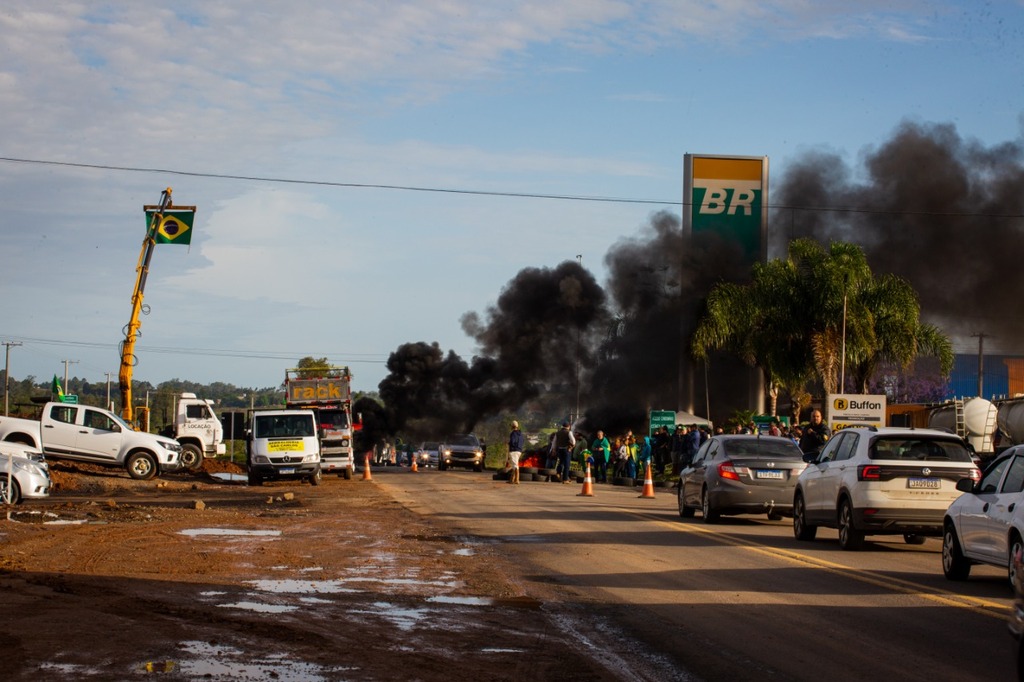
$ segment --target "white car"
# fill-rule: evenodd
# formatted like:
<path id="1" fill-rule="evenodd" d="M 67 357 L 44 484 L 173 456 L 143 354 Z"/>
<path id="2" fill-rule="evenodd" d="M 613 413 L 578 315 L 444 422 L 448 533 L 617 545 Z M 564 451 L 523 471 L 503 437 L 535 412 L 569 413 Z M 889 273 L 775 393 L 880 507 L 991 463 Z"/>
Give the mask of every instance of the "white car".
<path id="1" fill-rule="evenodd" d="M 30 446 L 11 442 L 0 442 L 0 504 L 18 504 L 24 499 L 47 498 L 52 485 L 47 464 L 42 452 Z"/>
<path id="2" fill-rule="evenodd" d="M 939 430 L 888 427 L 844 429 L 833 436 L 817 456 L 808 455 L 809 464 L 799 477 L 794 495 L 793 518 L 794 534 L 798 540 L 814 540 L 818 526 L 836 527 L 839 531 L 839 544 L 845 550 L 860 549 L 867 534 L 903 535 L 908 544 L 921 544 L 926 536 L 941 536 L 946 509 L 963 491 L 956 485 L 962 479 L 980 480 L 980 474 L 963 439 Z"/>
<path id="3" fill-rule="evenodd" d="M 959 487 L 965 493 L 951 504 L 945 515 L 943 532 L 942 565 L 945 576 L 951 580 L 964 580 L 968 578 L 973 563 L 984 563 L 1007 569 L 1010 582 L 1014 581 L 1015 568 L 1011 558 L 1024 550 L 1024 452 L 1024 444 L 1006 450 L 988 465 L 979 482 L 964 480 Z"/>

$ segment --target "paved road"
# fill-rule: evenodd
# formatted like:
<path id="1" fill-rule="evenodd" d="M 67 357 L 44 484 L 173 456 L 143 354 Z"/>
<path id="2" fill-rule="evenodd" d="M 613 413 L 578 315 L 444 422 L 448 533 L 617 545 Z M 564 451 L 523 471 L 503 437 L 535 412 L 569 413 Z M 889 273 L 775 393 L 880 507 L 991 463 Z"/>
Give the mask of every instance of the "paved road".
<path id="1" fill-rule="evenodd" d="M 492 480 L 489 473 L 393 470 L 375 475 L 375 480 L 410 508 L 501 549 L 523 565 L 523 579 L 549 591 L 553 587 L 570 602 L 602 619 L 611 618 L 625 632 L 652 647 L 675 672 L 664 679 L 939 680 L 1015 680 L 1011 639 L 1005 626 L 1012 599 L 1003 570 L 976 566 L 968 583 L 949 583 L 941 573 L 939 539 L 930 539 L 922 546 L 908 546 L 899 538 L 878 538 L 860 552 L 840 551 L 834 530 L 820 529 L 816 543 L 795 542 L 789 519 L 773 522 L 763 517 L 724 518 L 720 524 L 705 525 L 700 518 L 680 520 L 672 489 L 657 488 L 655 498 L 640 498 L 636 490 L 600 485 L 592 498 L 578 496 L 582 486 L 535 482 L 514 486 Z"/>

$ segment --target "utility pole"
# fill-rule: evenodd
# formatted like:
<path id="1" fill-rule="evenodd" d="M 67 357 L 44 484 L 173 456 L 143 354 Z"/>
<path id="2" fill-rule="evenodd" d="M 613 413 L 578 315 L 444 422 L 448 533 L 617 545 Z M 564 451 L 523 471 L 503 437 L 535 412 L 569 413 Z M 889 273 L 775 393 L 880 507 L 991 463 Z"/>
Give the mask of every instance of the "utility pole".
<path id="1" fill-rule="evenodd" d="M 68 368 L 69 364 L 77 364 L 80 362 L 77 360 L 61 360 L 64 364 L 64 381 L 63 388 L 67 394 L 70 392 L 70 388 L 68 385 Z"/>
<path id="2" fill-rule="evenodd" d="M 111 388 L 111 379 L 112 373 L 109 372 L 105 373 L 106 379 L 106 401 L 105 406 L 107 409 L 112 411 L 113 409 L 111 402 L 110 392 Z"/>
<path id="3" fill-rule="evenodd" d="M 4 415 L 9 416 L 9 384 L 10 380 L 9 369 L 9 364 L 10 348 L 13 346 L 22 346 L 21 342 L 6 341 L 2 344 L 5 346 L 5 374 L 4 397 Z"/>
<path id="4" fill-rule="evenodd" d="M 580 415 L 580 378 L 579 380 L 580 368 L 581 336 L 581 332 L 577 320 L 577 336 L 575 366 L 576 402 L 573 423 L 579 419 Z M 582 269 L 582 254 L 576 254 L 576 260 Z"/>
<path id="5" fill-rule="evenodd" d="M 984 364 L 983 357 L 983 347 L 984 339 L 989 335 L 982 333 L 972 334 L 973 337 L 977 337 L 979 341 L 978 352 L 978 366 L 977 389 L 977 393 L 978 397 L 983 397 L 983 370 Z"/>

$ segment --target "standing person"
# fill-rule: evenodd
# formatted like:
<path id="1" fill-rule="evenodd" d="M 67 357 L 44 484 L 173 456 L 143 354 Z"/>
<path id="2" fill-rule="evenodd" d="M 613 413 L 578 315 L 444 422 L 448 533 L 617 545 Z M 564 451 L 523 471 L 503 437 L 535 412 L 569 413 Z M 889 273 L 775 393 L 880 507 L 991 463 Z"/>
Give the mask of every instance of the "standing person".
<path id="1" fill-rule="evenodd" d="M 591 450 L 595 463 L 596 473 L 595 477 L 599 483 L 606 483 L 607 479 L 607 472 L 608 464 L 611 452 L 611 446 L 603 431 L 599 429 L 591 445 Z"/>
<path id="2" fill-rule="evenodd" d="M 586 459 L 590 454 L 587 444 L 587 440 L 583 434 L 578 431 L 574 433 L 575 441 L 572 452 L 572 461 L 580 462 L 585 470 Z"/>
<path id="3" fill-rule="evenodd" d="M 560 478 L 563 483 L 569 483 L 570 462 L 572 449 L 576 442 L 568 421 L 564 421 L 561 429 L 555 432 L 551 447 L 551 452 L 556 461 L 556 473 Z"/>
<path id="4" fill-rule="evenodd" d="M 803 430 L 803 434 L 799 442 L 799 446 L 802 452 L 806 454 L 817 454 L 831 435 L 831 432 L 828 426 L 823 420 L 821 411 L 816 409 L 811 412 L 811 421 Z"/>
<path id="5" fill-rule="evenodd" d="M 627 432 L 624 446 L 626 450 L 626 477 L 631 478 L 636 478 L 637 447 L 636 440 L 632 432 Z"/>
<path id="6" fill-rule="evenodd" d="M 684 438 L 683 449 L 683 455 L 681 465 L 684 468 L 690 466 L 699 449 L 700 443 L 700 434 L 699 429 L 696 424 L 691 424 L 688 429 Z"/>
<path id="7" fill-rule="evenodd" d="M 670 460 L 671 438 L 667 426 L 662 426 L 656 433 L 652 440 L 653 458 L 653 465 L 658 475 L 664 475 L 666 467 Z"/>
<path id="8" fill-rule="evenodd" d="M 651 465 L 653 454 L 651 439 L 649 436 L 644 436 L 642 444 L 638 443 L 638 453 L 637 458 L 638 470 L 638 474 L 642 475 L 646 473 L 646 468 Z"/>
<path id="9" fill-rule="evenodd" d="M 671 451 L 672 473 L 677 476 L 682 469 L 683 453 L 685 448 L 686 432 L 682 424 L 677 424 L 676 428 L 671 440 Z"/>
<path id="10" fill-rule="evenodd" d="M 512 421 L 511 426 L 508 443 L 508 451 L 509 461 L 511 468 L 508 481 L 511 484 L 519 485 L 519 463 L 522 453 L 525 448 L 525 439 L 524 434 L 520 431 L 519 426 L 517 421 Z"/>

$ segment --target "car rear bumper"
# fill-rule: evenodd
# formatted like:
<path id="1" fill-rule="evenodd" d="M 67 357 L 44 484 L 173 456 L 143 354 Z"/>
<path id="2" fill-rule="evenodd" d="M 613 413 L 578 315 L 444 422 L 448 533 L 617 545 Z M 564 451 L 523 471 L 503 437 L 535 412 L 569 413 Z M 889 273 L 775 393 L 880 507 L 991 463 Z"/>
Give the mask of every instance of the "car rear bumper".
<path id="1" fill-rule="evenodd" d="M 712 506 L 721 513 L 728 514 L 750 513 L 755 514 L 773 512 L 785 515 L 792 515 L 794 487 L 750 487 L 741 485 L 735 486 L 719 486 L 709 491 L 709 499 Z"/>
<path id="2" fill-rule="evenodd" d="M 854 526 L 869 533 L 882 534 L 910 534 L 936 536 L 941 536 L 942 532 L 945 513 L 944 509 L 868 508 L 853 509 Z"/>

